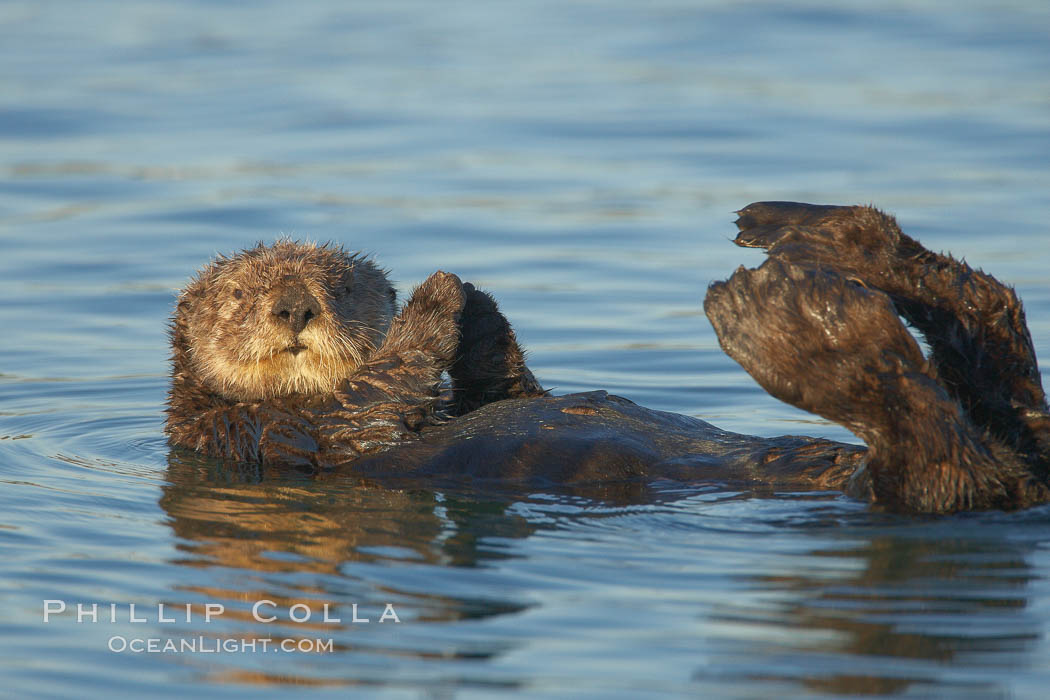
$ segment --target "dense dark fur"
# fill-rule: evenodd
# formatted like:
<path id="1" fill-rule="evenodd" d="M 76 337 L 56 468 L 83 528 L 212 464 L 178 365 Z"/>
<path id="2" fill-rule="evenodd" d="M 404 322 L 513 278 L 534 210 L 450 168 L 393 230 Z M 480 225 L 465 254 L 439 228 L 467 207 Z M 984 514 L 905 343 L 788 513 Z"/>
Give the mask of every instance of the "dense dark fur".
<path id="1" fill-rule="evenodd" d="M 494 401 L 510 398 L 542 396 L 546 393 L 526 366 L 524 355 L 506 318 L 499 311 L 495 300 L 488 294 L 474 288 L 472 284 L 466 282 L 463 286 L 465 302 L 459 325 L 461 335 L 457 356 L 449 371 L 454 385 L 453 405 L 450 411 L 455 415 L 463 415 Z"/>
<path id="2" fill-rule="evenodd" d="M 931 253 L 900 232 L 894 220 L 870 207 L 834 207 L 772 202 L 753 204 L 740 211 L 738 245 L 767 248 L 771 258 L 756 270 L 743 269 L 710 288 L 704 306 L 724 349 L 776 397 L 846 426 L 866 442 L 868 449 L 807 438 L 762 439 L 727 433 L 696 419 L 649 410 L 604 392 L 548 397 L 528 370 L 512 330 L 490 296 L 446 273 L 436 273 L 411 296 L 379 348 L 332 392 L 291 395 L 253 402 L 226 400 L 193 379 L 175 317 L 175 369 L 168 423 L 173 443 L 238 461 L 322 468 L 346 467 L 373 477 L 495 478 L 507 481 L 575 483 L 654 478 L 707 479 L 798 488 L 838 489 L 898 511 L 940 513 L 990 508 L 1017 509 L 1050 500 L 1047 482 L 1050 420 L 1023 311 L 1015 294 L 991 277 L 949 257 Z M 931 349 L 929 361 L 900 321 L 898 313 L 925 335 Z M 451 397 L 441 392 L 440 377 L 447 369 L 452 379 Z"/>
<path id="3" fill-rule="evenodd" d="M 767 248 L 771 258 L 756 270 L 738 270 L 727 282 L 711 285 L 704 306 L 725 350 L 774 396 L 846 426 L 869 445 L 868 465 L 877 502 L 896 510 L 928 512 L 1024 507 L 1048 500 L 1046 484 L 1048 457 L 1047 407 L 1022 307 L 1014 292 L 986 274 L 950 257 L 931 253 L 901 232 L 893 218 L 869 207 L 837 207 L 772 202 L 753 204 L 740 211 L 738 245 Z M 923 334 L 932 349 L 929 362 L 897 317 L 898 313 Z"/>

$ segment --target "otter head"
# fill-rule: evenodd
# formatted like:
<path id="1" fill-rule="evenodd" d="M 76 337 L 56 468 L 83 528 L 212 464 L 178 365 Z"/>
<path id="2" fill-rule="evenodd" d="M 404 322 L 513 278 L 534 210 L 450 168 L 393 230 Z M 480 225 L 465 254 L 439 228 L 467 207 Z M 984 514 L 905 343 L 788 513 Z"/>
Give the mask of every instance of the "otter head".
<path id="1" fill-rule="evenodd" d="M 396 294 L 384 271 L 368 260 L 332 244 L 318 245 L 282 240 L 271 246 L 260 245 L 231 257 L 218 257 L 181 292 L 174 320 L 175 371 L 195 375 L 207 388 L 231 400 L 254 401 L 292 394 L 317 394 L 332 391 L 338 382 L 359 367 L 383 340 L 395 312 Z"/>

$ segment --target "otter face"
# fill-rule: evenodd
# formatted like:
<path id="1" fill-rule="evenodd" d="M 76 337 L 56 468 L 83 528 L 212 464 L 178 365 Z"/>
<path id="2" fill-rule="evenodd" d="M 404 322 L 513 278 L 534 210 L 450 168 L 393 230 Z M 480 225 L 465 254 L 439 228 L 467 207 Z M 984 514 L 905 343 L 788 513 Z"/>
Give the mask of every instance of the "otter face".
<path id="1" fill-rule="evenodd" d="M 368 260 L 329 244 L 319 246 L 283 240 L 271 246 L 260 245 L 234 256 L 217 258 L 181 293 L 173 325 L 177 366 L 181 349 L 190 369 L 212 390 L 231 400 L 252 401 L 293 394 L 318 394 L 332 391 L 340 380 L 355 371 L 382 342 L 395 312 L 396 294 L 384 272 Z"/>

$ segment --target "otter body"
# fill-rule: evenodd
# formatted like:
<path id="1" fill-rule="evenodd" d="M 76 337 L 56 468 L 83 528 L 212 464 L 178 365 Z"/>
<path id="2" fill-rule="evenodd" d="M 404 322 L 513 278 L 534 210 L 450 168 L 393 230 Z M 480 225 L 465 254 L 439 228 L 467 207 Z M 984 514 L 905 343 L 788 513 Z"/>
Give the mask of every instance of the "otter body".
<path id="1" fill-rule="evenodd" d="M 284 241 L 220 258 L 204 269 L 181 293 L 171 327 L 173 375 L 165 428 L 172 442 L 210 456 L 233 460 L 330 468 L 420 437 L 420 430 L 499 398 L 545 395 L 527 368 L 510 328 L 490 297 L 448 273 L 434 273 L 398 312 L 395 292 L 385 273 L 369 261 L 340 248 Z M 454 398 L 441 388 L 442 374 L 448 370 L 455 382 Z"/>
<path id="2" fill-rule="evenodd" d="M 182 292 L 172 325 L 173 375 L 166 428 L 172 443 L 218 458 L 319 470 L 342 468 L 373 477 L 491 478 L 532 483 L 586 483 L 661 478 L 705 478 L 797 488 L 840 490 L 893 510 L 927 512 L 1024 507 L 1049 500 L 1050 420 L 1023 311 L 1012 289 L 952 258 L 931 253 L 901 232 L 893 219 L 869 207 L 834 207 L 775 202 L 753 204 L 740 211 L 738 245 L 767 248 L 770 258 L 756 270 L 739 269 L 728 281 L 711 285 L 704 306 L 723 348 L 776 397 L 845 425 L 865 441 L 867 448 L 802 437 L 765 439 L 728 433 L 697 419 L 650 410 L 602 392 L 551 397 L 529 372 L 512 330 L 490 296 L 444 272 L 434 273 L 399 310 L 387 276 L 370 262 L 336 247 L 282 242 L 214 261 Z M 923 333 L 932 351 L 927 360 L 900 320 L 901 316 Z"/>

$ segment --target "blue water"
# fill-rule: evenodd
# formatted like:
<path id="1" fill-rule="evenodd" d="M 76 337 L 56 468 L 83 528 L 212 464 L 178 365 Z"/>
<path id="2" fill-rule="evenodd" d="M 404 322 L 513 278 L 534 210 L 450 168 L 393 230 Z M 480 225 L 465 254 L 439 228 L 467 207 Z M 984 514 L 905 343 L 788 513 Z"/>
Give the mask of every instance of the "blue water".
<path id="1" fill-rule="evenodd" d="M 763 257 L 731 245 L 733 210 L 758 199 L 876 204 L 896 214 L 906 230 L 935 250 L 950 250 L 1018 288 L 1039 355 L 1050 358 L 1050 6 L 1042 2 L 570 2 L 224 3 L 6 0 L 0 7 L 0 693 L 14 697 L 361 696 L 402 697 L 772 697 L 801 696 L 1044 697 L 1050 678 L 1050 510 L 937 518 L 890 517 L 837 495 L 731 491 L 701 474 L 690 484 L 659 483 L 646 501 L 571 493 L 505 494 L 366 488 L 342 480 L 257 479 L 169 452 L 161 428 L 168 367 L 165 327 L 176 290 L 213 255 L 286 234 L 370 250 L 406 291 L 437 268 L 453 271 L 494 293 L 513 322 L 541 381 L 559 392 L 604 388 L 654 408 L 700 416 L 730 430 L 765 435 L 801 433 L 854 441 L 850 433 L 770 399 L 723 353 L 698 306 L 707 284 Z M 115 639 L 193 640 L 317 641 L 321 651 L 111 652 Z M 98 622 L 76 622 L 76 604 L 99 603 Z M 313 612 L 308 624 L 288 620 L 295 605 Z M 44 623 L 45 599 L 67 605 Z M 389 602 L 401 621 L 377 621 Z M 226 609 L 207 622 L 206 604 Z"/>

